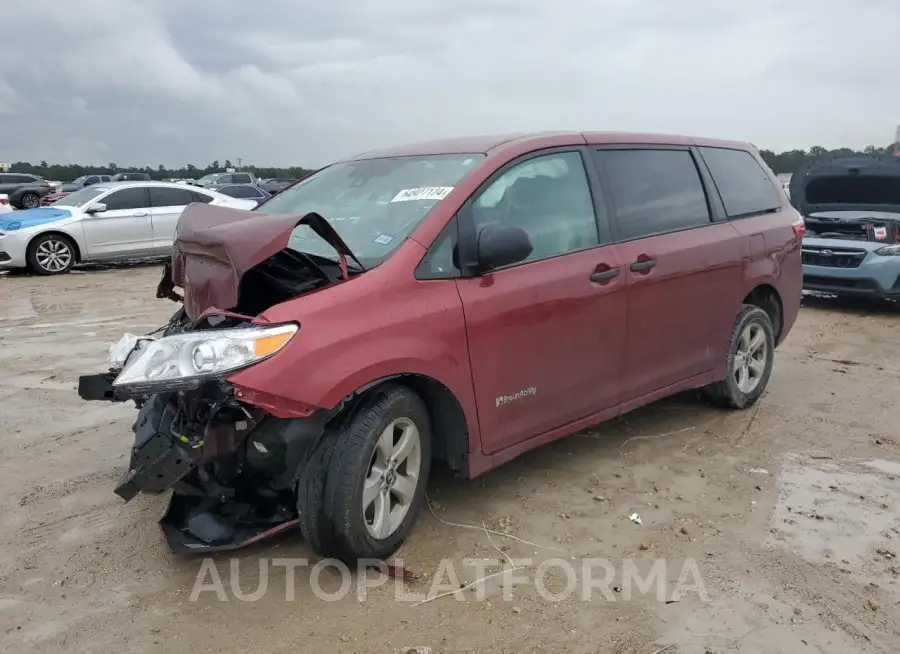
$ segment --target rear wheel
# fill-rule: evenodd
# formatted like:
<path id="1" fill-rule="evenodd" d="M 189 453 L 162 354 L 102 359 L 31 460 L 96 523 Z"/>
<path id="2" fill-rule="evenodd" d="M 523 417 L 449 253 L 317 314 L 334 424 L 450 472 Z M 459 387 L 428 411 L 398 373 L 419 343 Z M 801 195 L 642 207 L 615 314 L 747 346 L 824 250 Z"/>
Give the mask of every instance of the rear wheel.
<path id="1" fill-rule="evenodd" d="M 319 465 L 328 466 L 323 477 L 298 493 L 298 511 L 301 515 L 301 526 L 311 545 L 320 555 L 352 562 L 368 558 L 382 560 L 393 554 L 404 542 L 423 504 L 430 466 L 431 438 L 429 418 L 423 402 L 415 393 L 403 386 L 391 385 L 375 390 L 336 433 L 326 435 L 330 452 L 323 450 Z M 307 467 L 307 484 L 315 477 L 316 471 Z"/>
<path id="2" fill-rule="evenodd" d="M 40 275 L 54 275 L 66 273 L 74 266 L 76 259 L 74 243 L 66 236 L 59 234 L 45 234 L 34 239 L 29 245 L 27 252 L 27 261 L 29 269 L 33 272 Z"/>
<path id="3" fill-rule="evenodd" d="M 27 209 L 35 208 L 40 206 L 40 198 L 37 194 L 31 193 L 25 193 L 21 199 L 21 203 L 24 208 Z"/>
<path id="4" fill-rule="evenodd" d="M 706 393 L 712 402 L 723 407 L 735 409 L 743 409 L 755 404 L 765 390 L 770 377 L 774 361 L 774 328 L 768 314 L 759 307 L 752 305 L 744 305 L 737 317 L 730 337 L 726 365 L 726 379 L 706 387 Z"/>

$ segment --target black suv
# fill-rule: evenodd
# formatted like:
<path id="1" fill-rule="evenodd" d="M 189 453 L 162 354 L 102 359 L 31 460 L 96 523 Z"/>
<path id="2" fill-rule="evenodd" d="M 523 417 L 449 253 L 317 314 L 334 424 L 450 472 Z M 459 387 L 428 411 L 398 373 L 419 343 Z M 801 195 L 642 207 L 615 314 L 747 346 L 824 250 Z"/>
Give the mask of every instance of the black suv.
<path id="1" fill-rule="evenodd" d="M 41 203 L 41 198 L 50 193 L 52 189 L 51 185 L 38 176 L 30 174 L 0 172 L 0 194 L 8 195 L 10 205 L 18 209 L 25 209 L 39 207 Z"/>

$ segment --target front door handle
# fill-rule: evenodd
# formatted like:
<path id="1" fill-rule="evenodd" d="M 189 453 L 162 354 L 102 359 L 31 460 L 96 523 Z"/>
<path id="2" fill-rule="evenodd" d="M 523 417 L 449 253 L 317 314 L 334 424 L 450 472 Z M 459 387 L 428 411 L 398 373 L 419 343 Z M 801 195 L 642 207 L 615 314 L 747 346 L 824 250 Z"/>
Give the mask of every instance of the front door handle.
<path id="1" fill-rule="evenodd" d="M 620 270 L 618 267 L 614 267 L 601 271 L 596 271 L 590 274 L 590 282 L 600 282 L 609 280 L 615 278 L 620 274 Z"/>
<path id="2" fill-rule="evenodd" d="M 134 217 L 143 217 L 148 215 L 148 212 L 144 211 L 145 212 L 135 212 L 131 215 Z"/>
<path id="3" fill-rule="evenodd" d="M 648 271 L 657 265 L 657 261 L 648 259 L 644 260 L 636 261 L 630 264 L 630 270 L 634 272 L 644 272 Z"/>

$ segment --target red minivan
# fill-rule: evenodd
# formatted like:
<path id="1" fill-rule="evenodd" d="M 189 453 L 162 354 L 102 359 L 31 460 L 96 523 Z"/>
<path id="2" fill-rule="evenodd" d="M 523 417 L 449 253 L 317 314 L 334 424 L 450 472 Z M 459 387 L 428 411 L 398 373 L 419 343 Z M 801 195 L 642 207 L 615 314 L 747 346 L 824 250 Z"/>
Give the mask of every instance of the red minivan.
<path id="1" fill-rule="evenodd" d="M 173 256 L 156 293 L 183 303 L 158 336 L 126 337 L 112 350 L 110 373 L 81 377 L 79 391 L 83 399 L 134 400 L 139 409 L 130 466 L 115 492 L 127 500 L 139 492 L 174 491 L 161 525 L 171 547 L 182 552 L 230 549 L 296 526 L 318 553 L 346 560 L 388 557 L 402 544 L 423 504 L 431 462 L 440 460 L 464 477 L 475 477 L 528 450 L 682 390 L 700 388 L 721 406 L 742 410 L 760 398 L 771 374 L 774 352 L 795 321 L 801 300 L 803 223 L 754 147 L 744 143 L 670 136 L 611 133 L 544 133 L 433 142 L 356 156 L 326 167 L 249 212 L 198 204 L 187 207 L 179 222 Z"/>

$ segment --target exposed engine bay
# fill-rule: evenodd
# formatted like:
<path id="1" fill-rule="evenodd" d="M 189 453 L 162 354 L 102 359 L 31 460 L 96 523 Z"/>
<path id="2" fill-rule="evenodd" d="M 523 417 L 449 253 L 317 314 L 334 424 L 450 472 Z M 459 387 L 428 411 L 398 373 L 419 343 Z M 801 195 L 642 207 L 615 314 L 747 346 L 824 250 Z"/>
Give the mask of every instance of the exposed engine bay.
<path id="1" fill-rule="evenodd" d="M 804 219 L 807 235 L 816 238 L 820 238 L 876 242 L 890 245 L 900 243 L 900 214 L 888 214 L 878 215 L 871 212 L 840 212 L 845 215 L 836 212 L 829 215 L 819 215 L 809 216 Z"/>
<path id="2" fill-rule="evenodd" d="M 266 328 L 253 322 L 253 318 L 278 303 L 351 278 L 346 258 L 354 256 L 321 216 L 267 216 L 203 205 L 191 205 L 180 220 L 172 262 L 166 265 L 156 295 L 183 302 L 168 323 L 155 332 L 141 337 L 128 334 L 110 348 L 110 369 L 104 373 L 80 377 L 78 393 L 84 400 L 133 401 L 138 409 L 129 468 L 113 491 L 127 502 L 140 492 L 156 494 L 173 489 L 170 505 L 160 524 L 170 546 L 177 551 L 207 551 L 237 548 L 298 524 L 295 489 L 305 463 L 318 443 L 335 411 L 320 410 L 304 418 L 279 418 L 250 403 L 240 400 L 224 374 L 198 374 L 219 354 L 213 346 L 178 353 L 179 364 L 166 360 L 172 354 L 158 344 L 204 333 L 239 335 Z M 287 249 L 291 229 L 304 221 L 333 244 L 341 259 L 333 261 Z M 197 365 L 197 374 L 187 380 L 164 377 L 180 365 Z M 122 384 L 120 380 L 140 363 L 149 376 L 139 383 Z M 361 264 L 352 274 L 362 273 Z"/>

